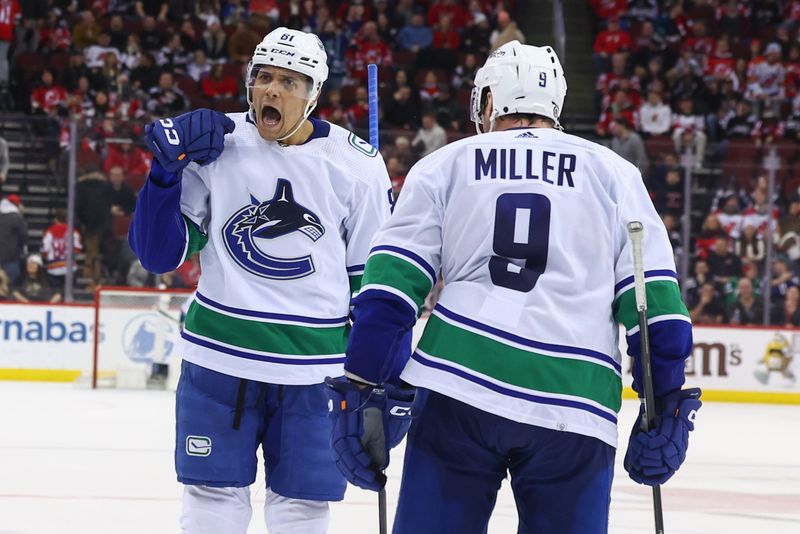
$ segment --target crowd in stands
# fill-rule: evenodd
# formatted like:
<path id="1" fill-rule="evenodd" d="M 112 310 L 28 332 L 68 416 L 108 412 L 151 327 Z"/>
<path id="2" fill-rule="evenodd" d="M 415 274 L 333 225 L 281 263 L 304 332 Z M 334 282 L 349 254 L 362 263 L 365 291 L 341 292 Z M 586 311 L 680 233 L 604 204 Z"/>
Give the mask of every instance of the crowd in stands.
<path id="1" fill-rule="evenodd" d="M 368 137 L 367 64 L 379 65 L 382 148 L 396 195 L 412 163 L 451 140 L 474 132 L 467 118 L 473 74 L 492 50 L 513 39 L 526 40 L 512 17 L 516 0 L 0 0 L 0 109 L 24 111 L 37 119 L 37 134 L 53 140 L 51 164 L 55 175 L 66 176 L 71 117 L 78 118 L 76 219 L 80 233 L 75 236 L 75 253 L 82 258 L 81 277 L 91 289 L 96 284 L 152 285 L 155 281 L 133 257 L 125 239 L 137 192 L 149 171 L 151 156 L 141 142 L 142 126 L 155 119 L 203 106 L 231 113 L 247 110 L 243 75 L 256 45 L 272 28 L 283 26 L 317 33 L 327 49 L 330 74 L 315 115 Z M 67 247 L 63 214 L 55 214 L 54 223 L 58 254 L 51 254 L 44 242 L 39 254 L 29 255 L 23 239 L 10 254 L 18 268 L 6 273 L 6 287 L 28 284 L 26 265 L 49 291 L 32 291 L 24 298 L 42 300 L 59 299 L 63 273 L 54 275 L 51 266 L 63 263 Z M 192 287 L 199 273 L 198 258 L 192 258 L 175 273 L 160 278 L 160 284 L 173 287 Z M 9 231 L 15 231 L 25 209 L 18 196 L 0 205 L 0 233 L 4 208 L 8 211 Z M 12 249 L 11 242 L 2 241 L 1 249 Z"/>
<path id="2" fill-rule="evenodd" d="M 763 294 L 770 291 L 772 308 L 769 312 L 771 324 L 800 326 L 800 278 L 800 173 L 797 166 L 800 120 L 800 0 L 755 0 L 746 2 L 731 0 L 589 0 L 596 28 L 593 62 L 597 71 L 595 100 L 598 116 L 596 132 L 611 148 L 641 169 L 658 211 L 662 214 L 678 255 L 689 254 L 691 275 L 682 283 L 688 291 L 687 307 L 696 323 L 763 324 Z M 702 227 L 693 232 L 690 243 L 682 243 L 679 222 L 684 210 L 684 171 L 679 168 L 682 154 L 688 154 L 698 183 L 707 185 L 710 201 Z M 763 159 L 773 151 L 780 159 L 773 198 L 768 198 L 767 173 Z M 776 258 L 766 266 L 766 241 L 772 239 Z"/>

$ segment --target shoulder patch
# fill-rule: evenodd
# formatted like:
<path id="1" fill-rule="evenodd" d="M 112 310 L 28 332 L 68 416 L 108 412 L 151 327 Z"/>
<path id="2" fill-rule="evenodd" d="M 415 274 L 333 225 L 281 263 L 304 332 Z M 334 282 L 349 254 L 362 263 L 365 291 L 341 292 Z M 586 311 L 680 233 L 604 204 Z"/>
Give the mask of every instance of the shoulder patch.
<path id="1" fill-rule="evenodd" d="M 379 151 L 367 142 L 358 137 L 354 133 L 350 133 L 348 139 L 348 143 L 357 150 L 362 153 L 369 157 L 375 157 Z"/>

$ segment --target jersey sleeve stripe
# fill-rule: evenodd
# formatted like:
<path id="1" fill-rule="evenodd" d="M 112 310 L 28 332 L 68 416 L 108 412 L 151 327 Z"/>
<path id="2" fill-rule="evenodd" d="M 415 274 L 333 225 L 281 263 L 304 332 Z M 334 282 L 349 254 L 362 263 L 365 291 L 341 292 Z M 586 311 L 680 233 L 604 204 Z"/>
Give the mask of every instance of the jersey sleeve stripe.
<path id="1" fill-rule="evenodd" d="M 621 374 L 621 364 L 611 356 L 600 352 L 585 348 L 547 343 L 526 338 L 511 333 L 473 320 L 458 314 L 446 308 L 440 303 L 435 308 L 432 314 L 458 326 L 472 327 L 478 334 L 489 334 L 504 342 L 509 342 L 527 348 L 563 355 L 577 355 L 582 356 L 613 369 L 617 374 Z"/>
<path id="2" fill-rule="evenodd" d="M 676 280 L 653 280 L 646 283 L 646 293 L 648 306 L 647 311 L 648 321 L 655 317 L 679 315 L 684 316 L 688 319 L 689 313 L 682 300 L 678 285 Z M 623 324 L 626 330 L 629 331 L 638 324 L 638 312 L 635 300 L 635 289 L 631 287 L 622 293 L 615 301 L 612 308 L 614 317 L 616 321 Z"/>
<path id="3" fill-rule="evenodd" d="M 432 266 L 421 257 L 415 253 L 399 247 L 386 245 L 381 245 L 372 248 L 370 255 L 381 252 L 391 252 L 403 257 L 417 266 L 427 274 L 431 281 L 431 285 L 435 284 L 437 278 L 436 273 Z"/>
<path id="4" fill-rule="evenodd" d="M 183 256 L 179 266 L 195 253 L 199 252 L 204 248 L 208 241 L 208 236 L 202 232 L 193 221 L 184 215 L 182 215 L 186 229 L 186 244 Z"/>
<path id="5" fill-rule="evenodd" d="M 653 270 L 645 272 L 645 279 L 674 279 L 677 283 L 677 273 L 670 270 Z M 634 276 L 629 276 L 616 284 L 614 290 L 616 298 L 630 287 L 633 287 L 634 283 Z"/>
<path id="6" fill-rule="evenodd" d="M 362 286 L 359 295 L 362 295 L 369 291 L 381 291 L 401 300 L 411 308 L 416 317 L 419 313 L 419 305 L 406 294 L 402 291 L 391 286 L 376 284 L 367 284 Z"/>
<path id="7" fill-rule="evenodd" d="M 665 315 L 649 318 L 647 322 L 649 326 L 650 325 L 666 321 L 680 321 L 685 322 L 691 324 L 691 319 L 686 316 L 678 314 L 673 314 L 671 315 Z M 631 336 L 639 332 L 639 326 L 638 321 L 635 326 L 629 330 L 625 331 L 627 336 Z"/>
<path id="8" fill-rule="evenodd" d="M 348 277 L 349 284 L 351 295 L 359 292 L 362 286 L 363 272 L 358 274 L 350 274 Z"/>
<path id="9" fill-rule="evenodd" d="M 363 274 L 364 269 L 365 265 L 363 264 L 358 264 L 360 265 L 356 265 L 348 266 L 346 269 L 349 275 L 362 274 Z"/>
<path id="10" fill-rule="evenodd" d="M 198 291 L 196 294 L 198 300 L 202 302 L 206 307 L 215 309 L 215 311 L 224 313 L 231 316 L 238 317 L 249 320 L 258 319 L 288 323 L 297 323 L 304 325 L 342 326 L 347 324 L 347 317 L 329 318 L 321 318 L 256 311 L 233 307 L 215 301 L 209 298 Z"/>
<path id="11" fill-rule="evenodd" d="M 617 420 L 616 414 L 590 403 L 556 396 L 548 396 L 532 392 L 509 387 L 483 376 L 477 375 L 456 365 L 438 358 L 434 358 L 418 349 L 411 356 L 415 361 L 423 365 L 447 372 L 506 396 L 522 399 L 537 404 L 545 404 L 578 409 L 586 411 L 616 424 Z"/>
<path id="12" fill-rule="evenodd" d="M 408 261 L 406 257 L 398 256 L 391 252 L 387 253 L 380 252 L 370 256 L 366 267 L 362 282 L 363 287 L 374 286 L 388 286 L 404 294 L 409 301 L 413 303 L 415 310 L 419 310 L 433 285 L 432 281 L 424 271 L 420 269 L 414 262 Z"/>

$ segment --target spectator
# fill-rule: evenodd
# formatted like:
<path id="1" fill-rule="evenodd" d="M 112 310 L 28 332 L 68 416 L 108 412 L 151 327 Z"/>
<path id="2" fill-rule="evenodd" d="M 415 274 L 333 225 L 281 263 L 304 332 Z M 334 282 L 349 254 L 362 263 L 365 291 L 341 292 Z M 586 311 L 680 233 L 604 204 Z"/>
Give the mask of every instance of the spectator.
<path id="1" fill-rule="evenodd" d="M 792 286 L 787 289 L 785 299 L 781 302 L 776 302 L 772 309 L 771 318 L 771 324 L 774 325 L 795 327 L 800 326 L 800 288 L 797 286 Z"/>
<path id="2" fill-rule="evenodd" d="M 204 51 L 202 50 L 197 50 L 194 52 L 193 59 L 187 65 L 187 73 L 197 84 L 211 72 L 211 66 Z"/>
<path id="3" fill-rule="evenodd" d="M 3 189 L 8 176 L 8 172 L 10 164 L 10 159 L 8 145 L 7 141 L 2 137 L 0 137 L 0 198 L 2 198 Z"/>
<path id="4" fill-rule="evenodd" d="M 757 298 L 750 278 L 742 278 L 739 281 L 735 296 L 736 300 L 729 308 L 728 312 L 729 322 L 736 325 L 759 325 L 763 323 L 763 304 L 761 299 Z"/>
<path id="5" fill-rule="evenodd" d="M 663 214 L 662 219 L 670 241 L 670 243 L 673 249 L 674 260 L 676 265 L 680 265 L 682 256 L 684 252 L 681 231 L 681 229 L 678 224 L 678 219 L 676 216 L 669 214 Z"/>
<path id="6" fill-rule="evenodd" d="M 392 99 L 387 104 L 384 109 L 384 119 L 387 124 L 395 127 L 409 130 L 415 128 L 418 118 L 418 107 L 412 97 L 411 88 L 408 86 L 403 86 L 393 93 Z"/>
<path id="7" fill-rule="evenodd" d="M 680 99 L 678 113 L 673 116 L 674 127 L 672 138 L 677 152 L 682 153 L 685 147 L 691 147 L 694 149 L 695 161 L 695 168 L 702 168 L 704 159 L 707 138 L 705 132 L 705 122 L 702 116 L 693 114 L 693 104 L 691 98 L 685 96 Z"/>
<path id="8" fill-rule="evenodd" d="M 158 29 L 156 19 L 151 16 L 145 16 L 142 23 L 143 25 L 142 30 L 139 35 L 140 39 L 140 43 L 143 51 L 147 52 L 154 53 L 161 49 L 163 42 L 163 32 Z"/>
<path id="9" fill-rule="evenodd" d="M 179 34 L 173 33 L 166 44 L 158 53 L 156 57 L 156 61 L 159 67 L 177 74 L 182 74 L 185 70 L 188 59 L 188 55 L 181 43 L 181 38 Z"/>
<path id="10" fill-rule="evenodd" d="M 400 192 L 404 183 L 407 169 L 404 169 L 396 155 L 391 157 L 387 158 L 387 171 L 391 181 L 392 189 L 392 193 L 395 200 L 399 197 Z"/>
<path id="11" fill-rule="evenodd" d="M 53 224 L 46 229 L 42 238 L 41 253 L 44 257 L 45 264 L 51 287 L 59 288 L 64 287 L 67 270 L 66 264 L 68 247 L 67 230 L 67 213 L 65 209 L 60 208 L 55 211 Z M 79 254 L 83 249 L 80 234 L 77 229 L 73 229 L 73 248 L 74 254 Z M 73 254 L 73 264 L 77 271 L 77 263 Z"/>
<path id="12" fill-rule="evenodd" d="M 756 146 L 761 147 L 765 145 L 772 145 L 776 140 L 784 137 L 785 129 L 785 124 L 779 118 L 772 109 L 766 109 L 762 112 L 761 120 L 757 121 L 753 130 L 752 136 L 755 141 Z"/>
<path id="13" fill-rule="evenodd" d="M 751 109 L 751 105 L 749 101 L 742 99 L 736 104 L 736 112 L 735 116 L 728 120 L 725 126 L 725 137 L 729 139 L 736 138 L 750 138 L 755 128 L 755 121 Z"/>
<path id="14" fill-rule="evenodd" d="M 491 33 L 489 41 L 490 43 L 490 52 L 493 52 L 503 45 L 514 40 L 518 40 L 522 45 L 526 42 L 525 37 L 518 27 L 516 22 L 511 19 L 509 13 L 504 10 L 500 10 L 497 15 L 497 28 Z"/>
<path id="15" fill-rule="evenodd" d="M 800 200 L 795 200 L 790 203 L 787 214 L 780 219 L 778 237 L 775 250 L 787 256 L 796 268 L 800 259 Z"/>
<path id="16" fill-rule="evenodd" d="M 707 282 L 701 286 L 697 300 L 690 307 L 690 315 L 691 319 L 694 324 L 721 324 L 725 322 L 725 305 L 714 284 Z"/>
<path id="17" fill-rule="evenodd" d="M 632 43 L 630 35 L 625 31 L 620 29 L 619 18 L 615 16 L 608 19 L 608 23 L 607 28 L 599 33 L 595 39 L 593 47 L 595 58 L 595 65 L 598 72 L 604 72 L 607 67 L 609 59 L 612 55 L 621 52 L 630 52 Z M 493 42 L 493 49 L 495 47 Z"/>
<path id="18" fill-rule="evenodd" d="M 366 84 L 367 78 L 367 64 L 374 64 L 384 68 L 390 68 L 392 65 L 392 55 L 391 50 L 387 44 L 381 40 L 377 32 L 377 25 L 371 21 L 364 23 L 361 29 L 360 36 L 356 38 L 354 46 L 349 49 L 346 55 L 349 76 L 358 83 Z"/>
<path id="19" fill-rule="evenodd" d="M 664 179 L 664 184 L 656 188 L 654 203 L 659 213 L 673 216 L 674 217 L 680 217 L 683 212 L 684 196 L 684 189 L 682 176 L 678 168 L 673 167 L 668 169 Z"/>
<path id="20" fill-rule="evenodd" d="M 248 16 L 247 9 L 244 5 L 243 0 L 228 0 L 223 5 L 219 16 L 225 25 L 237 25 L 242 22 L 246 21 Z"/>
<path id="21" fill-rule="evenodd" d="M 413 152 L 411 148 L 411 144 L 408 138 L 404 135 L 398 135 L 394 141 L 394 145 L 386 149 L 385 150 L 387 157 L 394 157 L 398 159 L 400 166 L 404 169 L 410 169 L 416 160 Z"/>
<path id="22" fill-rule="evenodd" d="M 180 34 L 181 45 L 185 51 L 190 52 L 197 49 L 200 41 L 200 37 L 195 30 L 195 27 L 191 20 L 186 19 L 182 21 L 180 28 Z"/>
<path id="23" fill-rule="evenodd" d="M 228 54 L 230 59 L 241 64 L 248 64 L 255 48 L 261 42 L 262 37 L 243 21 L 236 24 L 236 29 L 228 41 Z"/>
<path id="24" fill-rule="evenodd" d="M 111 187 L 105 175 L 100 172 L 93 172 L 79 177 L 76 189 L 76 196 L 77 200 L 76 211 L 77 218 L 82 227 L 86 257 L 84 268 L 84 274 L 92 279 L 93 284 L 98 282 L 100 274 L 101 252 L 105 250 L 105 243 L 111 233 L 112 225 L 111 210 L 113 195 Z"/>
<path id="25" fill-rule="evenodd" d="M 449 15 L 443 15 L 434 33 L 433 45 L 430 52 L 432 64 L 438 67 L 451 71 L 457 63 L 457 53 L 461 44 L 461 35 L 454 29 Z"/>
<path id="26" fill-rule="evenodd" d="M 97 42 L 98 37 L 103 30 L 101 26 L 96 22 L 94 13 L 90 10 L 86 10 L 81 15 L 82 21 L 76 24 L 72 33 L 72 44 L 77 49 L 82 50 Z"/>
<path id="27" fill-rule="evenodd" d="M 736 194 L 732 193 L 725 197 L 720 209 L 713 211 L 723 229 L 727 235 L 734 239 L 739 238 L 741 231 L 743 219 L 740 208 L 739 200 Z"/>
<path id="28" fill-rule="evenodd" d="M 785 72 L 781 60 L 782 51 L 779 43 L 773 42 L 767 46 L 764 57 L 755 57 L 748 66 L 747 81 L 747 88 L 744 96 L 753 102 L 756 116 L 759 116 L 764 109 L 770 108 L 776 115 L 780 113 L 780 106 L 784 98 L 785 78 Z"/>
<path id="29" fill-rule="evenodd" d="M 649 91 L 647 102 L 640 107 L 639 113 L 641 125 L 641 131 L 648 136 L 657 136 L 668 135 L 672 126 L 672 113 L 670 107 L 663 103 L 660 92 L 655 91 Z"/>
<path id="30" fill-rule="evenodd" d="M 355 101 L 346 111 L 347 119 L 355 128 L 364 129 L 369 128 L 369 105 L 367 88 L 363 85 L 361 85 L 356 88 L 355 97 Z"/>
<path id="31" fill-rule="evenodd" d="M 800 281 L 795 273 L 789 266 L 789 262 L 784 258 L 778 257 L 773 262 L 771 271 L 772 275 L 770 279 L 770 284 L 772 299 L 775 303 L 783 301 L 788 293 L 789 288 L 800 285 Z"/>
<path id="32" fill-rule="evenodd" d="M 219 99 L 235 97 L 238 93 L 238 87 L 235 79 L 225 73 L 223 69 L 223 65 L 218 63 L 211 68 L 210 75 L 205 78 L 201 81 L 201 88 L 204 95 L 211 99 Z"/>
<path id="33" fill-rule="evenodd" d="M 319 37 L 325 47 L 327 55 L 327 61 L 329 69 L 329 76 L 326 85 L 327 90 L 336 89 L 341 87 L 345 79 L 347 73 L 346 62 L 346 53 L 348 46 L 348 41 L 341 29 L 334 19 L 328 19 L 323 24 Z"/>
<path id="34" fill-rule="evenodd" d="M 41 85 L 31 93 L 31 108 L 34 113 L 42 113 L 54 118 L 59 107 L 65 107 L 67 103 L 67 92 L 65 88 L 54 83 L 52 71 L 46 69 L 42 72 L 41 79 Z"/>
<path id="35" fill-rule="evenodd" d="M 718 218 L 714 214 L 709 214 L 704 221 L 702 226 L 700 235 L 695 238 L 695 247 L 698 258 L 705 260 L 717 239 L 721 237 L 726 239 L 729 237 L 722 227 Z"/>
<path id="36" fill-rule="evenodd" d="M 109 171 L 109 182 L 111 186 L 111 212 L 112 216 L 127 216 L 132 214 L 135 208 L 136 200 L 136 196 L 132 188 L 125 180 L 125 174 L 122 167 L 118 166 L 112 166 Z"/>
<path id="37" fill-rule="evenodd" d="M 734 243 L 734 254 L 744 261 L 751 261 L 760 265 L 765 257 L 765 252 L 766 248 L 764 238 L 756 232 L 756 228 L 752 225 L 747 224 L 744 228 L 741 235 Z"/>
<path id="38" fill-rule="evenodd" d="M 8 277 L 11 285 L 16 284 L 21 275 L 20 263 L 27 251 L 28 226 L 22 212 L 23 206 L 19 196 L 12 194 L 0 199 L 0 270 L 4 271 Z"/>
<path id="39" fill-rule="evenodd" d="M 112 167 L 120 167 L 126 177 L 144 177 L 149 173 L 152 157 L 148 152 L 137 146 L 133 145 L 130 139 L 122 142 L 109 144 L 107 150 L 107 155 L 103 167 L 105 173 L 110 174 Z"/>
<path id="40" fill-rule="evenodd" d="M 126 49 L 128 41 L 128 32 L 125 31 L 122 16 L 118 15 L 113 15 L 110 20 L 107 32 L 110 37 L 110 45 L 120 51 L 122 51 Z"/>
<path id="41" fill-rule="evenodd" d="M 649 163 L 644 144 L 640 136 L 632 129 L 632 125 L 624 119 L 618 119 L 614 121 L 612 128 L 613 138 L 611 144 L 611 149 L 619 155 L 636 166 L 642 175 L 646 177 Z"/>
<path id="42" fill-rule="evenodd" d="M 31 254 L 27 259 L 25 272 L 20 282 L 12 292 L 15 300 L 26 303 L 35 302 L 42 302 L 57 303 L 61 301 L 62 297 L 61 293 L 52 289 L 45 274 L 44 270 L 43 261 L 40 255 L 36 254 Z"/>
<path id="43" fill-rule="evenodd" d="M 485 56 L 489 53 L 491 30 L 488 18 L 482 13 L 478 13 L 473 18 L 472 24 L 467 27 L 463 35 L 463 49 L 467 52 L 474 54 L 479 54 Z"/>
<path id="44" fill-rule="evenodd" d="M 430 109 L 435 113 L 436 121 L 448 130 L 455 131 L 459 131 L 461 126 L 459 120 L 463 113 L 461 107 L 452 96 L 448 84 L 442 84 L 436 97 L 430 104 Z"/>
<path id="45" fill-rule="evenodd" d="M 430 46 L 433 42 L 433 30 L 429 27 L 425 25 L 425 19 L 422 9 L 414 9 L 409 22 L 399 30 L 396 40 L 402 49 L 416 54 Z"/>
<path id="46" fill-rule="evenodd" d="M 147 109 L 155 115 L 161 117 L 175 115 L 184 111 L 188 106 L 184 93 L 176 86 L 172 72 L 162 72 L 159 78 L 159 82 L 158 86 L 151 88 L 149 92 L 149 98 L 147 104 Z"/>
<path id="47" fill-rule="evenodd" d="M 456 0 L 435 0 L 428 10 L 428 24 L 433 27 L 437 22 L 441 22 L 443 18 L 448 17 L 452 24 L 453 30 L 460 32 L 466 26 L 468 19 L 468 14 L 459 4 Z"/>
<path id="48" fill-rule="evenodd" d="M 422 85 L 419 91 L 419 96 L 424 106 L 425 106 L 439 95 L 439 81 L 436 72 L 432 70 L 426 72 Z"/>
<path id="49" fill-rule="evenodd" d="M 713 250 L 709 252 L 707 260 L 709 269 L 717 283 L 721 285 L 727 284 L 731 279 L 740 276 L 741 272 L 741 260 L 739 256 L 730 253 L 729 246 L 729 239 L 721 237 L 715 241 Z"/>
<path id="50" fill-rule="evenodd" d="M 437 123 L 434 114 L 427 112 L 422 115 L 422 125 L 411 143 L 412 146 L 420 150 L 420 157 L 425 157 L 447 143 L 447 136 L 445 130 Z"/>
<path id="51" fill-rule="evenodd" d="M 780 214 L 778 209 L 773 205 L 767 202 L 767 194 L 765 189 L 758 188 L 753 191 L 753 204 L 743 212 L 743 226 L 750 225 L 754 226 L 758 234 L 765 237 L 771 236 L 774 231 L 774 222 L 778 220 Z M 771 217 L 772 223 L 769 222 Z"/>
<path id="52" fill-rule="evenodd" d="M 217 16 L 212 15 L 208 17 L 206 21 L 207 27 L 206 31 L 203 33 L 201 41 L 201 49 L 209 60 L 213 62 L 223 62 L 227 60 L 228 56 L 228 42 L 227 35 L 223 29 Z"/>
<path id="53" fill-rule="evenodd" d="M 143 53 L 140 59 L 138 66 L 131 71 L 130 78 L 135 89 L 142 91 L 147 91 L 154 87 L 158 84 L 161 74 L 160 70 L 156 65 L 153 56 L 149 53 Z"/>
<path id="54" fill-rule="evenodd" d="M 9 81 L 9 63 L 8 58 L 11 45 L 14 39 L 14 30 L 20 16 L 20 7 L 17 0 L 0 0 L 0 34 L 0 93 L 7 93 Z"/>

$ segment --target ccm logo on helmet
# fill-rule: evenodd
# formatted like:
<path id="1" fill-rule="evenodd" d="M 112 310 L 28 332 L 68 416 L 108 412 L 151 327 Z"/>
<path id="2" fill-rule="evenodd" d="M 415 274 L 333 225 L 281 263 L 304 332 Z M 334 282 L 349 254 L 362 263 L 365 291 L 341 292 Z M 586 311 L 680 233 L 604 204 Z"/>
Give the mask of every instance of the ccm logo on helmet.
<path id="1" fill-rule="evenodd" d="M 276 53 L 282 55 L 293 57 L 295 53 L 284 49 L 280 49 L 274 48 L 270 50 L 270 53 Z"/>

